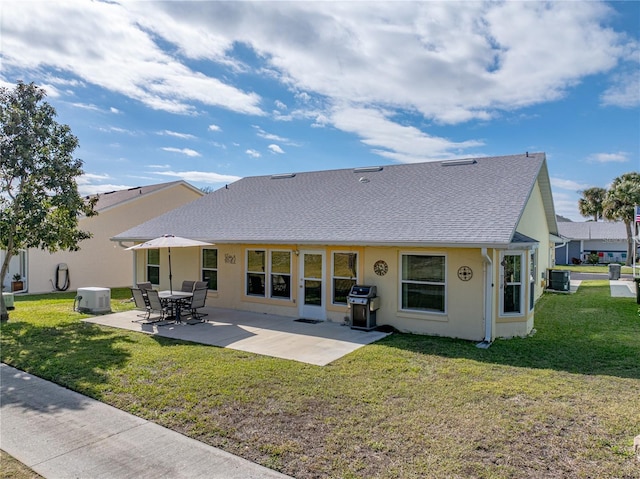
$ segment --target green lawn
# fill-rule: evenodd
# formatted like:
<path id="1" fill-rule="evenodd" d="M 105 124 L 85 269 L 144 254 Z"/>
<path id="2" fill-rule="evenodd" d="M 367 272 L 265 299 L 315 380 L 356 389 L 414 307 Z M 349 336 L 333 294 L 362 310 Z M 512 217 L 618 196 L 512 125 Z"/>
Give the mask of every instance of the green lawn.
<path id="1" fill-rule="evenodd" d="M 9 323 L 1 325 L 1 356 L 3 361 L 230 452 L 299 478 L 569 478 L 638 478 L 640 467 L 632 452 L 633 437 L 640 433 L 640 319 L 634 299 L 609 297 L 608 281 L 588 281 L 573 295 L 545 294 L 536 307 L 536 334 L 526 339 L 500 340 L 484 351 L 465 341 L 397 333 L 322 367 L 81 323 L 81 315 L 72 311 L 73 294 L 19 297 Z M 127 296 L 127 290 L 112 290 L 112 306 L 117 309 L 133 307 L 119 300 Z"/>
<path id="2" fill-rule="evenodd" d="M 608 274 L 608 265 L 592 265 L 584 264 L 582 265 L 557 265 L 552 269 L 563 270 L 568 270 L 573 272 L 588 273 L 595 273 Z M 623 265 L 621 268 L 621 274 L 632 274 L 632 267 Z"/>

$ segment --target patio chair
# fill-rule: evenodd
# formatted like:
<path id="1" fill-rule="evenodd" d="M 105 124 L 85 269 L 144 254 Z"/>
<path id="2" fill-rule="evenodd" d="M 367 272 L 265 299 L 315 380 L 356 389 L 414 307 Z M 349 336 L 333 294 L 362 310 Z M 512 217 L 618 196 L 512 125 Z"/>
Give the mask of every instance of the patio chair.
<path id="1" fill-rule="evenodd" d="M 206 281 L 196 281 L 193 288 L 194 290 L 197 289 L 208 289 L 208 282 Z"/>
<path id="2" fill-rule="evenodd" d="M 131 288 L 131 292 L 137 309 L 145 312 L 142 314 L 138 314 L 137 316 L 144 319 L 149 319 L 149 309 L 146 297 L 144 295 L 142 290 L 138 288 Z"/>
<path id="3" fill-rule="evenodd" d="M 195 281 L 186 280 L 182 282 L 181 291 L 184 292 L 192 292 L 194 288 Z"/>
<path id="4" fill-rule="evenodd" d="M 150 322 L 164 321 L 167 311 L 166 305 L 163 305 L 160 299 L 158 291 L 151 289 L 146 291 L 147 295 L 147 298 L 149 314 L 147 318 Z M 150 319 L 152 313 L 157 313 L 158 315 L 155 319 L 151 320 Z"/>
<path id="5" fill-rule="evenodd" d="M 146 293 L 147 290 L 153 289 L 152 284 L 151 282 L 143 282 L 137 284 L 138 288 L 144 292 L 142 293 Z"/>
<path id="6" fill-rule="evenodd" d="M 200 288 L 193 291 L 193 295 L 190 302 L 183 308 L 184 312 L 192 317 L 186 322 L 189 324 L 195 324 L 189 321 L 202 322 L 206 321 L 203 318 L 209 314 L 197 311 L 206 306 L 207 290 L 206 288 Z"/>

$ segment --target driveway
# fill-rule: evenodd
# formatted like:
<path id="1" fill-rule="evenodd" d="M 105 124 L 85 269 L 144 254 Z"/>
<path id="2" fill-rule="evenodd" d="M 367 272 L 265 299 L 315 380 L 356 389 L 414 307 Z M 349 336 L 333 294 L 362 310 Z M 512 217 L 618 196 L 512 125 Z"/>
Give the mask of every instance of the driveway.
<path id="1" fill-rule="evenodd" d="M 326 365 L 363 346 L 378 340 L 390 334 L 385 332 L 353 330 L 345 325 L 326 321 L 314 324 L 295 321 L 294 318 L 241 311 L 209 307 L 202 310 L 208 313 L 207 322 L 192 325 L 171 323 L 163 325 L 134 322 L 140 312 L 135 310 L 126 312 L 94 316 L 83 320 L 84 322 L 141 332 L 149 334 L 227 348 L 322 366 Z"/>

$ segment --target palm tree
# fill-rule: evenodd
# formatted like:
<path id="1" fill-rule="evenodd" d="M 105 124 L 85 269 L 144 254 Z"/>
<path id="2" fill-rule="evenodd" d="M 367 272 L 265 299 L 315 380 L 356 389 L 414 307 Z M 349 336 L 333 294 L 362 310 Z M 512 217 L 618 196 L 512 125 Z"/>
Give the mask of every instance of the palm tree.
<path id="1" fill-rule="evenodd" d="M 621 221 L 625 223 L 627 232 L 627 259 L 626 264 L 630 266 L 633 253 L 634 244 L 633 235 L 633 227 L 635 223 L 635 206 L 640 204 L 640 173 L 636 172 L 626 173 L 614 179 L 603 203 L 603 214 L 606 219 Z"/>
<path id="2" fill-rule="evenodd" d="M 603 202 L 607 193 L 606 189 L 598 187 L 591 187 L 580 192 L 583 197 L 578 202 L 578 206 L 580 214 L 585 217 L 593 217 L 596 222 L 603 217 Z"/>

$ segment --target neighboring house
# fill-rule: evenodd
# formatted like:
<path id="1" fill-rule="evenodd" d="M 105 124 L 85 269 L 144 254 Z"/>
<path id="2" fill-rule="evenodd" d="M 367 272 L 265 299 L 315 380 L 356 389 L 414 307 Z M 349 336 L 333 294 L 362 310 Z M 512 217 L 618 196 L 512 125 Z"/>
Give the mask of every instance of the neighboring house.
<path id="1" fill-rule="evenodd" d="M 352 284 L 376 285 L 379 298 L 378 325 L 390 325 L 402 331 L 479 340 L 528 335 L 534 326 L 534 302 L 544 291 L 546 270 L 553 264 L 554 241 L 559 241 L 545 154 L 540 153 L 499 157 L 247 177 L 180 208 L 116 235 L 114 241 L 137 243 L 170 233 L 215 244 L 207 248 L 177 248 L 171 251 L 174 289 L 182 280 L 202 278 L 209 281 L 208 305 L 302 318 L 344 322 L 350 315 L 346 299 Z M 137 251 L 134 282 L 159 277 L 159 289 L 168 289 L 167 251 Z"/>
<path id="2" fill-rule="evenodd" d="M 599 256 L 599 263 L 626 262 L 627 256 L 627 236 L 626 227 L 623 222 L 558 222 L 559 234 L 567 242 L 556 249 L 556 263 L 564 265 L 586 262 L 588 257 L 592 252 Z"/>
<path id="3" fill-rule="evenodd" d="M 11 260 L 9 271 L 5 280 L 5 291 L 11 291 L 11 279 L 16 274 L 23 276 L 23 286 L 20 291 L 32 293 L 40 293 L 66 289 L 75 290 L 79 287 L 95 286 L 100 287 L 116 287 L 129 285 L 131 280 L 131 254 L 112 242 L 110 238 L 117 233 L 203 196 L 204 192 L 183 181 L 175 181 L 167 183 L 158 184 L 99 194 L 96 208 L 98 215 L 91 217 L 82 217 L 79 221 L 79 228 L 92 233 L 93 237 L 79 243 L 80 250 L 74 252 L 62 251 L 51 253 L 45 250 L 31 249 L 22 252 Z M 5 252 L 0 252 L 1 260 Z"/>

